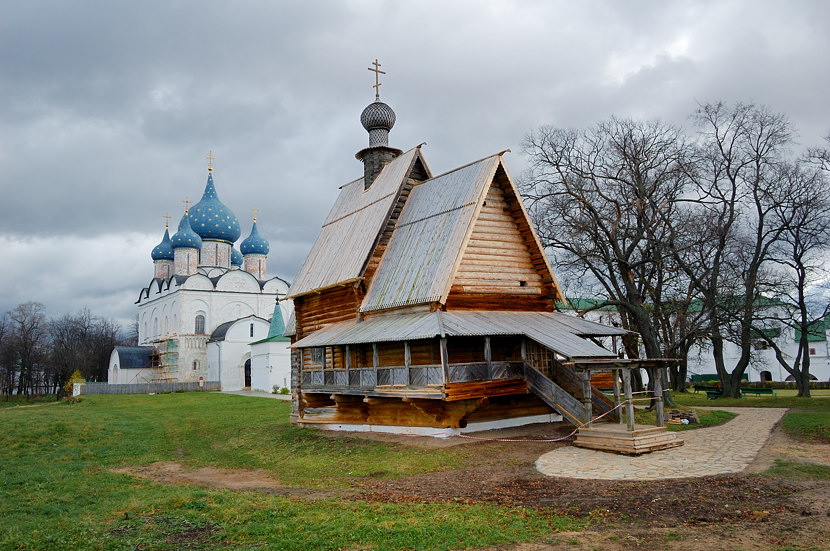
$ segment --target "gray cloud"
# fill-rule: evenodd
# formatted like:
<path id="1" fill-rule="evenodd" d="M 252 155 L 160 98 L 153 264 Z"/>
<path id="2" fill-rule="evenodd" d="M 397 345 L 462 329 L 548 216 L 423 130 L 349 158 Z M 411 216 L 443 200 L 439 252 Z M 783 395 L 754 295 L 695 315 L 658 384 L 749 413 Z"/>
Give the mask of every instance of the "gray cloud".
<path id="1" fill-rule="evenodd" d="M 152 277 L 149 250 L 161 237 L 165 212 L 179 220 L 183 198 L 199 199 L 206 179 L 204 155 L 212 149 L 217 156 L 216 177 L 220 197 L 241 219 L 244 235 L 250 228 L 250 207 L 259 207 L 260 230 L 272 243 L 268 271 L 290 279 L 300 264 L 340 186 L 363 173 L 353 154 L 367 144 L 358 120 L 361 109 L 373 99 L 368 63 L 377 56 L 387 71 L 380 93 L 399 115 L 390 141 L 405 150 L 426 140 L 425 154 L 436 174 L 508 147 L 515 152 L 506 159 L 514 176 L 524 168 L 519 146 L 524 134 L 540 124 L 582 127 L 612 115 L 659 118 L 684 125 L 697 100 L 752 100 L 788 114 L 799 128 L 803 145 L 815 145 L 830 128 L 825 107 L 830 71 L 823 55 L 830 47 L 823 24 L 830 18 L 830 4 L 809 1 L 591 2 L 366 1 L 201 3 L 151 1 L 134 3 L 34 1 L 8 5 L 0 24 L 0 241 L 5 256 L 0 274 L 0 312 L 24 300 L 40 300 L 57 314 L 87 306 L 96 313 L 129 320 L 138 289 Z"/>

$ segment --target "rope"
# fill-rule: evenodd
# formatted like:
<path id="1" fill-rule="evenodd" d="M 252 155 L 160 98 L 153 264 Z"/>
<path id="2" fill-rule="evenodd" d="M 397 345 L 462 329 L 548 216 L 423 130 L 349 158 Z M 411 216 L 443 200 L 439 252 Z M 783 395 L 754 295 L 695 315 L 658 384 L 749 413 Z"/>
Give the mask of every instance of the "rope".
<path id="1" fill-rule="evenodd" d="M 627 404 L 629 402 L 624 400 L 606 412 L 591 419 L 589 423 L 582 423 L 575 428 L 571 433 L 563 437 L 552 439 L 520 439 L 498 438 L 491 438 L 479 437 L 462 434 L 455 435 L 456 437 L 474 440 L 502 442 L 536 442 L 543 443 L 564 441 L 572 438 L 581 428 L 601 419 Z M 641 398 L 637 399 L 632 399 L 632 402 L 636 400 L 642 401 L 647 400 L 651 400 L 651 398 Z"/>

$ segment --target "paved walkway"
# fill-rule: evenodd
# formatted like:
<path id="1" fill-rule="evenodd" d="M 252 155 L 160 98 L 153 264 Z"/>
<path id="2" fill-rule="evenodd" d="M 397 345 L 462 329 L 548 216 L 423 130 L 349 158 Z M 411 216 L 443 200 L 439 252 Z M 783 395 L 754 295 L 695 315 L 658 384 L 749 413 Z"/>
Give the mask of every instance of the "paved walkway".
<path id="1" fill-rule="evenodd" d="M 733 412 L 739 415 L 723 425 L 676 433 L 686 443 L 682 446 L 637 456 L 628 456 L 570 446 L 556 449 L 541 456 L 536 463 L 537 468 L 543 475 L 583 479 L 626 480 L 648 480 L 674 478 L 694 477 L 741 472 L 752 462 L 769 437 L 772 430 L 787 410 L 786 408 L 733 408 L 723 407 L 718 409 Z"/>

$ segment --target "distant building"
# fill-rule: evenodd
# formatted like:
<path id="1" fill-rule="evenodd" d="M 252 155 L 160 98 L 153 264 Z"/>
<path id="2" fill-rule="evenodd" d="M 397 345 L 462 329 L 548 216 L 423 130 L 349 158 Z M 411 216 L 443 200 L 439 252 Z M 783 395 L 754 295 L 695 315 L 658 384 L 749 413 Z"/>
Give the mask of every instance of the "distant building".
<path id="1" fill-rule="evenodd" d="M 787 316 L 785 305 L 779 301 L 762 296 L 757 306 L 766 309 L 768 319 L 767 326 L 764 330 L 765 336 L 773 339 L 781 349 L 786 360 L 792 362 L 797 352 L 800 339 L 800 332 L 774 319 L 784 320 Z M 760 334 L 753 341 L 751 360 L 745 375 L 753 382 L 775 381 L 779 382 L 794 381 L 792 377 L 776 358 L 775 351 Z M 830 347 L 828 337 L 830 329 L 830 317 L 814 323 L 808 335 L 811 380 L 830 381 Z M 596 307 L 604 302 L 600 299 L 582 298 L 570 298 L 559 305 L 560 311 L 583 315 L 585 319 L 609 325 L 619 325 L 619 314 L 614 306 Z M 689 352 L 687 365 L 689 377 L 706 377 L 716 378 L 717 374 L 711 348 L 706 341 L 692 347 Z M 728 370 L 738 362 L 741 355 L 740 346 L 725 340 L 723 355 Z M 603 343 L 617 351 L 617 342 Z"/>
<path id="2" fill-rule="evenodd" d="M 109 384 L 172 381 L 219 381 L 223 390 L 250 388 L 271 392 L 273 385 L 285 386 L 285 377 L 271 377 L 270 373 L 289 373 L 288 342 L 276 340 L 267 366 L 269 377 L 257 372 L 250 344 L 272 338 L 271 326 L 283 326 L 293 310 L 290 302 L 276 303 L 287 293 L 288 283 L 280 278 L 267 276 L 268 241 L 260 235 L 254 217 L 249 236 L 240 242 L 238 251 L 234 245 L 242 233 L 237 218 L 218 198 L 211 167 L 202 199 L 185 212 L 179 223 L 177 232 L 171 237 L 166 228 L 161 242 L 151 251 L 155 274 L 148 286 L 140 291 L 138 299 L 138 347 L 117 347 L 112 352 L 109 368 Z"/>

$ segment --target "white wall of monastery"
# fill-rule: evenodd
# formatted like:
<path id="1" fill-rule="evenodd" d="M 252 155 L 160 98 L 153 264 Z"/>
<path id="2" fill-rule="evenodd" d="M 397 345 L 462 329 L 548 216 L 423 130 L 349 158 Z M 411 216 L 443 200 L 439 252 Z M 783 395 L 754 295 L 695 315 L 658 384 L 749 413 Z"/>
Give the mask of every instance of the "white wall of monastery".
<path id="1" fill-rule="evenodd" d="M 245 362 L 251 359 L 250 343 L 267 337 L 270 324 L 265 320 L 251 316 L 234 322 L 226 333 L 224 339 L 208 343 L 208 361 L 210 368 L 209 374 L 216 377 L 209 380 L 219 380 L 222 390 L 240 390 L 245 386 L 244 367 Z"/>
<path id="2" fill-rule="evenodd" d="M 290 341 L 278 341 L 276 342 L 265 342 L 251 345 L 252 373 L 252 382 L 251 389 L 261 391 L 272 392 L 274 387 L 283 388 L 290 388 Z"/>

